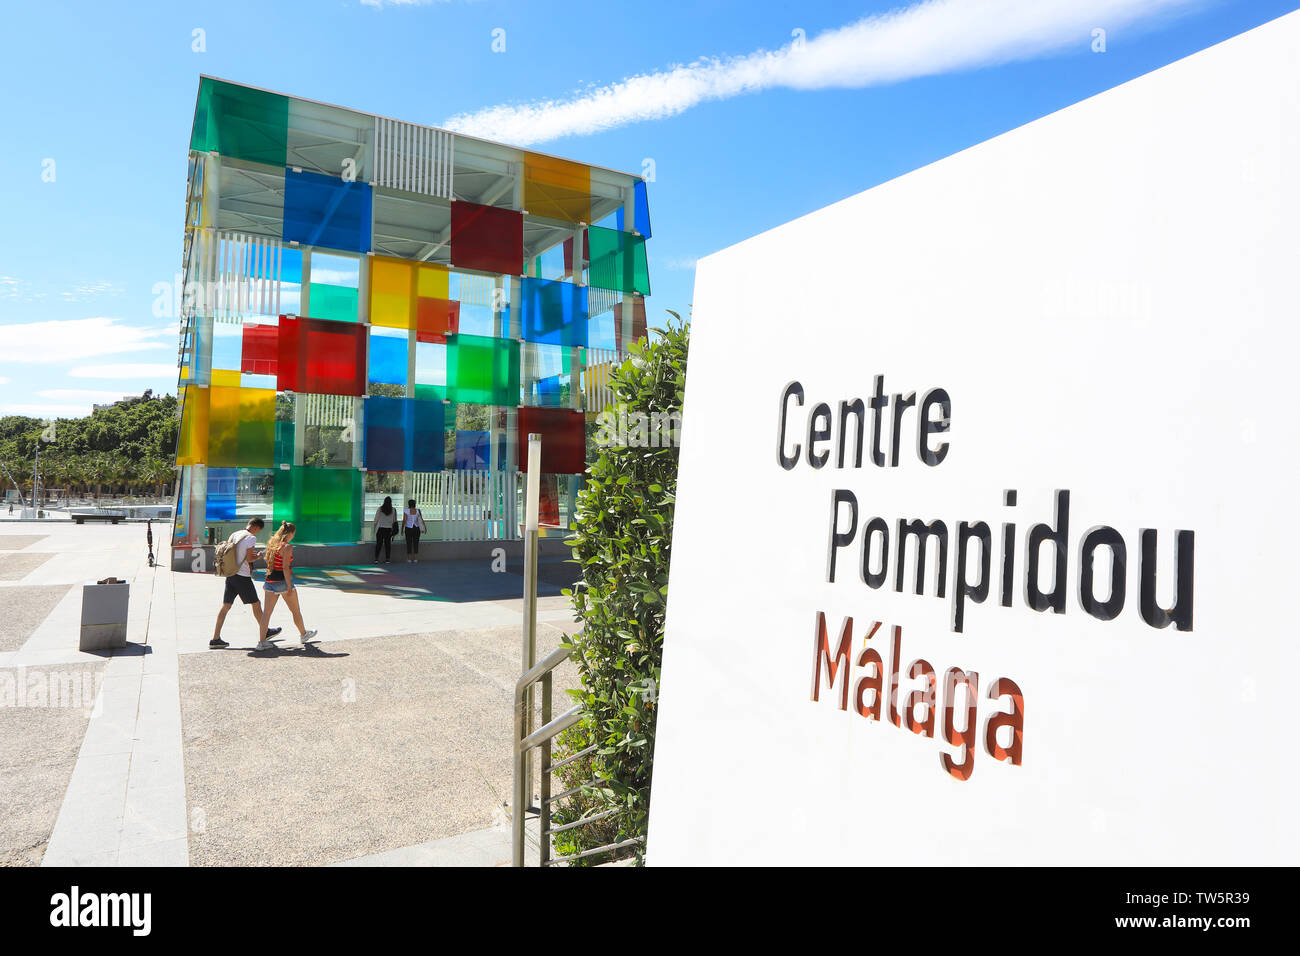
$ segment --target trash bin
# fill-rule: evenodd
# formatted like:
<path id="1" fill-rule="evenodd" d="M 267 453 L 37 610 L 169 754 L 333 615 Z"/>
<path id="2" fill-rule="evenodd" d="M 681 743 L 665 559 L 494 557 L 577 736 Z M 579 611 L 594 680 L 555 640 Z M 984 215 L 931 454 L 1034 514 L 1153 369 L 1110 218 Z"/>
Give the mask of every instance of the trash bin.
<path id="1" fill-rule="evenodd" d="M 129 583 L 109 578 L 102 582 L 88 582 L 83 587 L 83 594 L 79 650 L 86 651 L 126 647 L 128 607 L 129 603 Z"/>

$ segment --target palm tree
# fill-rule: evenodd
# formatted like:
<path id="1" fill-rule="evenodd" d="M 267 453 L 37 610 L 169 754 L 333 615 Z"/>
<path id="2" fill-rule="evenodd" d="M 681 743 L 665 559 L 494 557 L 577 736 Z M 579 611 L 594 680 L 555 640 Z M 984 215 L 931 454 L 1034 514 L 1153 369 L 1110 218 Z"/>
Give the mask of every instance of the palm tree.
<path id="1" fill-rule="evenodd" d="M 84 458 L 80 456 L 72 456 L 65 463 L 68 482 L 71 486 L 75 486 L 80 494 L 84 495 L 86 482 L 86 467 Z"/>
<path id="2" fill-rule="evenodd" d="M 87 483 L 95 485 L 95 496 L 97 500 L 102 493 L 102 487 L 108 473 L 108 464 L 103 453 L 93 452 L 84 459 L 84 473 Z"/>

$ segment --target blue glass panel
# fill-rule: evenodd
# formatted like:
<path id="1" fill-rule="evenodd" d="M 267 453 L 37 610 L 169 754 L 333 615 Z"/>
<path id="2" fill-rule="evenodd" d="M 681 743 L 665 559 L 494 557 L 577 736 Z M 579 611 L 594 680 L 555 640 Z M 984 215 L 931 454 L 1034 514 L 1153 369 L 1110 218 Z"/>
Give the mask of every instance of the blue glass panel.
<path id="1" fill-rule="evenodd" d="M 370 338 L 369 359 L 369 382 L 403 385 L 407 384 L 408 360 L 408 337 L 404 335 L 400 337 L 387 336 L 377 334 L 372 330 Z"/>
<path id="2" fill-rule="evenodd" d="M 616 324 L 620 312 L 616 309 L 612 311 L 607 311 L 589 321 L 588 328 L 588 347 L 591 348 L 612 350 L 617 348 Z"/>
<path id="3" fill-rule="evenodd" d="M 637 182 L 634 187 L 635 193 L 634 227 L 636 232 L 646 239 L 652 238 L 646 182 L 642 180 Z M 623 232 L 625 219 L 623 209 L 619 208 L 615 214 L 615 228 Z"/>
<path id="4" fill-rule="evenodd" d="M 211 521 L 230 521 L 237 520 L 236 495 L 238 480 L 238 468 L 208 468 L 207 473 L 208 484 L 206 510 L 207 519 Z"/>
<path id="5" fill-rule="evenodd" d="M 456 432 L 456 439 L 454 467 L 458 470 L 488 470 L 490 466 L 490 431 L 463 430 Z M 505 468 L 505 434 L 498 435 L 498 471 Z"/>
<path id="6" fill-rule="evenodd" d="M 365 439 L 363 462 L 369 471 L 401 471 L 406 469 L 406 429 L 407 399 L 383 397 L 370 397 L 365 399 L 364 409 Z"/>
<path id="7" fill-rule="evenodd" d="M 521 310 L 522 324 L 522 337 L 525 341 L 584 348 L 587 344 L 588 288 L 566 282 L 525 277 L 521 280 L 522 298 Z"/>
<path id="8" fill-rule="evenodd" d="M 243 343 L 243 326 L 227 323 L 214 323 L 212 340 L 211 367 L 218 370 L 240 370 L 242 365 Z"/>
<path id="9" fill-rule="evenodd" d="M 487 336 L 496 336 L 494 315 L 494 311 L 491 307 L 466 303 L 460 303 L 458 332 L 464 334 Z M 503 311 L 501 321 L 503 330 L 509 330 L 509 313 L 508 308 Z"/>
<path id="10" fill-rule="evenodd" d="M 412 411 L 413 424 L 411 454 L 406 470 L 425 472 L 441 471 L 444 467 L 446 454 L 444 433 L 445 411 L 446 407 L 442 401 L 424 401 L 407 399 Z"/>
<path id="11" fill-rule="evenodd" d="M 364 253 L 370 251 L 371 190 L 369 184 L 358 181 L 349 182 L 312 172 L 295 172 L 291 169 L 285 175 L 283 235 L 284 241 L 296 241 L 301 244 Z"/>
<path id="12" fill-rule="evenodd" d="M 293 315 L 301 314 L 302 250 L 287 247 L 281 249 L 280 298 L 280 314 Z"/>
<path id="13" fill-rule="evenodd" d="M 406 398 L 373 397 L 365 399 L 365 467 L 371 471 L 441 471 L 445 463 L 444 421 L 446 408 L 441 401 L 423 401 Z"/>
<path id="14" fill-rule="evenodd" d="M 536 384 L 537 404 L 551 406 L 558 405 L 560 401 L 561 378 L 557 375 L 539 380 Z"/>

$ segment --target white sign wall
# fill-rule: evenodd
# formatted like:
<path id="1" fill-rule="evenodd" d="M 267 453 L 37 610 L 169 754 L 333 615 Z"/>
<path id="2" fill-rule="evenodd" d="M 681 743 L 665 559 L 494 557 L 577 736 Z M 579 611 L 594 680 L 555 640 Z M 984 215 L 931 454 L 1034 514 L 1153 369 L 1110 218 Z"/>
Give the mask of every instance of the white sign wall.
<path id="1" fill-rule="evenodd" d="M 651 864 L 1296 863 L 1298 854 L 1294 701 L 1300 664 L 1295 539 L 1300 530 L 1295 386 L 1300 308 L 1300 14 L 1292 14 L 1139 79 L 704 259 L 697 276 L 649 841 Z M 925 531 L 926 564 L 917 584 L 917 533 Z"/>

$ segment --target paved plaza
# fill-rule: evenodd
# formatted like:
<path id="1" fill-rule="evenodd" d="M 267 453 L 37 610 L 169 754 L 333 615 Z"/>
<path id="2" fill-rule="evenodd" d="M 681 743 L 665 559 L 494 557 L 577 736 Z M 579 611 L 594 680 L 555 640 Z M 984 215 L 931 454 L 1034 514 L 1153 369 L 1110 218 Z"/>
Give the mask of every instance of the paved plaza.
<path id="1" fill-rule="evenodd" d="M 257 654 L 254 616 L 237 603 L 225 621 L 225 650 L 207 649 L 223 586 L 217 577 L 148 567 L 144 524 L 74 526 L 69 522 L 4 522 L 0 532 L 0 865 L 301 865 L 504 864 L 510 860 L 507 815 L 511 781 L 512 693 L 520 668 L 522 570 L 517 560 L 493 573 L 490 541 L 480 559 L 350 567 L 306 570 L 298 577 L 306 625 L 320 630 L 320 644 L 301 648 L 286 608 L 278 606 L 272 622 L 285 628 L 279 650 Z M 127 648 L 111 652 L 78 651 L 82 584 L 112 575 L 131 582 Z M 563 588 L 577 574 L 574 564 L 546 557 L 540 569 L 538 654 L 548 653 L 576 626 Z M 576 668 L 567 663 L 557 673 L 557 688 L 577 686 Z"/>

